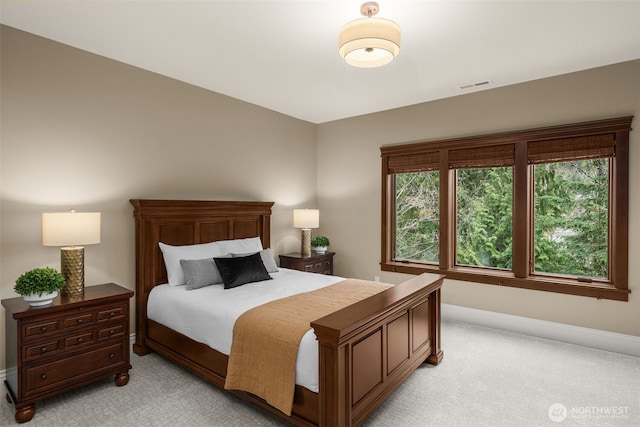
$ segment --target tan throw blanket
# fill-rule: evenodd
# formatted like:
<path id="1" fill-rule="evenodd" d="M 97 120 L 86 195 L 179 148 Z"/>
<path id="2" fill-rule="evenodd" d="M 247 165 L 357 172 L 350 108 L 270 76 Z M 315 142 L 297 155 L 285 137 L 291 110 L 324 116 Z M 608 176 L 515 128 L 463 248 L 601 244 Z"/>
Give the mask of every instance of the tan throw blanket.
<path id="1" fill-rule="evenodd" d="M 313 291 L 295 295 L 258 306 L 242 314 L 234 324 L 233 338 L 225 385 L 225 389 L 243 390 L 260 397 L 287 415 L 291 415 L 295 389 L 296 363 L 298 347 L 303 336 L 310 328 L 311 322 L 361 300 L 383 291 L 393 285 L 354 279 L 347 279 L 333 285 Z"/>

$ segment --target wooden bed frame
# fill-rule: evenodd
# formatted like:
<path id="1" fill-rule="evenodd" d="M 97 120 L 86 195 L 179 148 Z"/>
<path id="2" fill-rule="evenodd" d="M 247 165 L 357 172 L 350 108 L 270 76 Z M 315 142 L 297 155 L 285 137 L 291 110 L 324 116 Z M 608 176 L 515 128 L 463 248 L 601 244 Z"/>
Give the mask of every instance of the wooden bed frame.
<path id="1" fill-rule="evenodd" d="M 232 392 L 289 424 L 299 426 L 344 426 L 359 425 L 424 361 L 437 365 L 444 357 L 440 345 L 440 290 L 444 276 L 422 275 L 311 323 L 319 342 L 319 394 L 297 385 L 291 417 L 272 407 L 256 396 L 238 391 Z M 136 231 L 136 337 L 134 352 L 140 356 L 154 351 L 183 366 L 219 387 L 224 388 L 228 356 L 210 348 L 147 318 L 147 299 L 152 287 L 167 282 L 166 270 L 158 242 L 176 245 L 196 244 L 222 240 L 260 236 L 265 248 L 270 247 L 270 221 L 272 202 L 199 201 L 181 200 L 154 200 L 134 199 L 133 203 Z"/>

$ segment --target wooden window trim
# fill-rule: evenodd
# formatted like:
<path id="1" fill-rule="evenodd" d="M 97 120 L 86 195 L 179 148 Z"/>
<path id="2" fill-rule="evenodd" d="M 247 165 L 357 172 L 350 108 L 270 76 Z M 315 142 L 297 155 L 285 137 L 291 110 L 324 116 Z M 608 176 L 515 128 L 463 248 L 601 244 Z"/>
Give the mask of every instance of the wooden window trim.
<path id="1" fill-rule="evenodd" d="M 428 272 L 444 274 L 451 279 L 613 300 L 628 301 L 628 252 L 629 136 L 633 116 L 488 135 L 381 147 L 382 167 L 382 205 L 381 270 L 413 274 Z M 569 140 L 570 138 L 588 149 L 573 151 L 576 158 L 612 157 L 611 166 L 610 210 L 611 214 L 609 239 L 610 267 L 610 279 L 582 282 L 576 278 L 534 273 L 532 265 L 533 243 L 533 225 L 532 221 L 533 187 L 530 169 L 532 164 L 553 159 L 553 140 Z M 455 169 L 451 169 L 450 152 L 456 150 L 459 155 L 455 167 L 494 166 L 483 161 L 482 153 L 501 153 L 499 165 L 513 165 L 513 262 L 511 271 L 455 265 Z M 394 173 L 427 170 L 435 170 L 436 158 L 440 174 L 440 253 L 438 264 L 397 261 L 393 259 L 395 236 L 395 192 Z M 529 157 L 528 146 L 538 143 L 534 154 Z M 411 161 L 413 154 L 418 154 L 421 160 Z M 612 150 L 610 140 L 616 143 Z M 512 157 L 505 153 L 514 153 Z"/>

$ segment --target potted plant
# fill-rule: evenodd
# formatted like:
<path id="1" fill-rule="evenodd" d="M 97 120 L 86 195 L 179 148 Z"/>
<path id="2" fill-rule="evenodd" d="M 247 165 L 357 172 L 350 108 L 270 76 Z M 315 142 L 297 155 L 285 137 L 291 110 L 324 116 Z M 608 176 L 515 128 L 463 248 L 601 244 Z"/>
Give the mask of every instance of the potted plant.
<path id="1" fill-rule="evenodd" d="M 315 236 L 311 241 L 311 245 L 314 251 L 315 252 L 319 254 L 323 254 L 326 252 L 327 248 L 330 244 L 330 240 L 327 237 L 323 236 Z"/>
<path id="2" fill-rule="evenodd" d="M 54 298 L 58 295 L 58 291 L 62 289 L 66 283 L 64 276 L 54 268 L 48 267 L 36 268 L 26 272 L 16 280 L 14 288 L 15 292 L 22 296 L 32 306 L 38 306 L 50 304 Z"/>

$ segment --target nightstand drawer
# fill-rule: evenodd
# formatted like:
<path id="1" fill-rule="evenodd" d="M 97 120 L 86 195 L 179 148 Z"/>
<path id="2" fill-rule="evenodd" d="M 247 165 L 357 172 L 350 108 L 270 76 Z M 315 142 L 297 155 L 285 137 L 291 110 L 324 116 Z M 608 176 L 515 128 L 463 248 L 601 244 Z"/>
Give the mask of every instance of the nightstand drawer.
<path id="1" fill-rule="evenodd" d="M 39 343 L 25 348 L 24 353 L 24 361 L 27 362 L 34 360 L 42 356 L 49 355 L 54 355 L 62 351 L 62 347 L 60 339 L 55 341 L 48 341 Z"/>
<path id="2" fill-rule="evenodd" d="M 93 317 L 94 313 L 89 312 L 78 315 L 70 317 L 64 319 L 64 327 L 69 328 L 78 326 L 89 325 L 93 323 Z"/>
<path id="3" fill-rule="evenodd" d="M 123 318 L 126 311 L 126 308 L 123 306 L 115 306 L 109 308 L 105 310 L 103 309 L 98 312 L 98 322 L 102 322 L 112 320 L 119 320 Z"/>
<path id="4" fill-rule="evenodd" d="M 311 271 L 316 272 L 330 271 L 331 267 L 332 267 L 332 263 L 328 261 L 325 261 L 321 262 L 315 263 L 311 265 Z"/>
<path id="5" fill-rule="evenodd" d="M 107 347 L 91 351 L 72 357 L 25 369 L 26 387 L 25 395 L 36 393 L 48 388 L 55 387 L 68 380 L 90 373 L 94 374 L 98 371 L 120 363 L 125 360 L 125 343 L 121 342 Z"/>
<path id="6" fill-rule="evenodd" d="M 61 329 L 62 326 L 58 318 L 32 324 L 25 325 L 23 333 L 23 337 L 44 336 L 49 335 Z"/>
<path id="7" fill-rule="evenodd" d="M 98 332 L 98 340 L 102 340 L 108 338 L 120 337 L 120 336 L 124 335 L 124 325 L 120 324 L 116 324 L 107 328 L 100 329 Z"/>
<path id="8" fill-rule="evenodd" d="M 94 342 L 93 335 L 93 331 L 88 331 L 88 332 L 81 334 L 76 335 L 65 338 L 64 343 L 65 341 L 65 349 L 70 350 L 77 346 L 83 345 L 90 344 Z"/>

